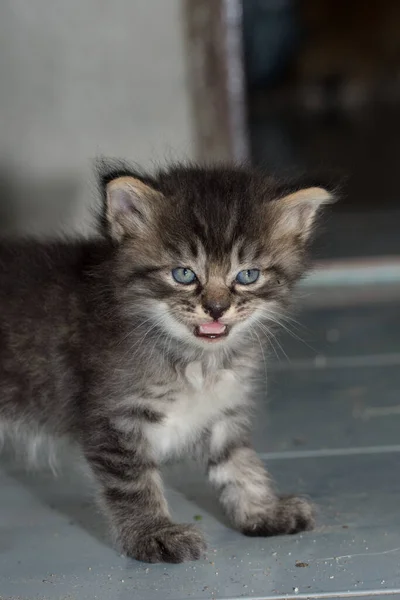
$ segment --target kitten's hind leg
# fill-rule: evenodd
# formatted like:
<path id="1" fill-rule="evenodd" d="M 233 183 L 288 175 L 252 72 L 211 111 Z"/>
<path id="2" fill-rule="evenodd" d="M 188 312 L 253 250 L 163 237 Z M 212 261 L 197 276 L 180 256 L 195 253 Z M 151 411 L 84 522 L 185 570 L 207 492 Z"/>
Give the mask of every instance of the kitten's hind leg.
<path id="1" fill-rule="evenodd" d="M 228 516 L 236 528 L 246 535 L 255 536 L 266 536 L 284 534 L 292 534 L 302 531 L 312 529 L 314 522 L 312 505 L 305 499 L 298 497 L 279 498 L 276 493 L 262 462 L 255 451 L 251 448 L 246 439 L 240 435 L 240 427 L 236 424 L 234 415 L 216 425 L 211 435 L 208 462 L 208 474 L 210 481 L 217 491 L 221 502 Z"/>
<path id="2" fill-rule="evenodd" d="M 157 466 L 149 456 L 145 441 L 138 435 L 135 440 L 131 435 L 127 436 L 116 430 L 109 423 L 101 428 L 102 432 L 91 436 L 84 446 L 86 457 L 101 487 L 101 499 L 105 512 L 108 517 L 117 542 L 122 551 L 129 556 L 145 562 L 161 562 L 176 563 L 199 559 L 203 554 L 206 548 L 202 533 L 191 525 L 173 523 L 169 515 L 167 503 L 164 496 L 161 477 Z"/>

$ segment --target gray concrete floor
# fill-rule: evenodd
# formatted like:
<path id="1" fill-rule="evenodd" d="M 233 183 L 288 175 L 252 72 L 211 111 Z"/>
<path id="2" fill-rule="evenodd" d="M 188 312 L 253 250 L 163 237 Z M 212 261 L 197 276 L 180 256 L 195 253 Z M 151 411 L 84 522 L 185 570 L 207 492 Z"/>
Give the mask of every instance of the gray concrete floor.
<path id="1" fill-rule="evenodd" d="M 71 455 L 66 457 L 66 466 L 56 479 L 46 470 L 27 473 L 18 461 L 4 454 L 0 467 L 0 599 L 85 600 L 136 599 L 140 600 L 312 598 L 380 598 L 400 595 L 400 348 L 400 315 L 397 301 L 343 308 L 306 311 L 299 315 L 295 332 L 304 342 L 285 334 L 279 338 L 289 359 L 277 348 L 278 360 L 272 351 L 269 363 L 269 395 L 261 398 L 254 436 L 256 446 L 283 492 L 301 492 L 310 495 L 320 507 L 316 531 L 302 535 L 264 539 L 245 538 L 229 528 L 202 476 L 189 465 L 176 465 L 167 472 L 168 493 L 172 510 L 177 520 L 195 522 L 203 529 L 210 543 L 206 560 L 180 565 L 146 565 L 119 556 L 109 545 L 104 524 L 94 505 L 90 488 Z"/>

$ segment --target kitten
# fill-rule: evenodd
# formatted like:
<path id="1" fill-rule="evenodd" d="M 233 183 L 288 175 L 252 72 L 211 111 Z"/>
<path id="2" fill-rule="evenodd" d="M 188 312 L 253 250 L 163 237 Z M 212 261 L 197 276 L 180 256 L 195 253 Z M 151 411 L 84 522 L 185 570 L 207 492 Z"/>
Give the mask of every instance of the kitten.
<path id="1" fill-rule="evenodd" d="M 332 199 L 328 191 L 319 187 L 300 188 L 295 184 L 282 184 L 263 174 L 246 168 L 175 166 L 150 178 L 122 166 L 102 173 L 103 209 L 99 221 L 101 237 L 92 240 L 55 242 L 17 241 L 0 244 L 0 420 L 5 431 L 14 426 L 71 438 L 79 444 L 100 489 L 99 498 L 121 551 L 142 561 L 178 562 L 200 558 L 206 547 L 201 532 L 192 526 L 171 522 L 158 467 L 168 460 L 184 455 L 195 456 L 202 462 L 232 524 L 246 535 L 259 536 L 294 533 L 313 527 L 312 506 L 298 497 L 279 498 L 263 465 L 249 442 L 249 419 L 255 379 L 262 357 L 259 340 L 289 299 L 291 289 L 305 270 L 308 244 L 319 207 Z"/>

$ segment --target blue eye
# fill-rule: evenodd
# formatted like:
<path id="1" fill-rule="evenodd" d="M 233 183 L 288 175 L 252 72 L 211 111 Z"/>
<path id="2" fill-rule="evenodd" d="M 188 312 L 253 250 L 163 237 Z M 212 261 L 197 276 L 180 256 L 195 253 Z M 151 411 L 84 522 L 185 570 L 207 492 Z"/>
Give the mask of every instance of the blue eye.
<path id="1" fill-rule="evenodd" d="M 236 279 L 237 282 L 242 285 L 248 285 L 256 282 L 258 279 L 260 275 L 260 270 L 258 269 L 251 269 L 247 270 L 243 270 L 238 273 Z"/>
<path id="2" fill-rule="evenodd" d="M 194 283 L 197 279 L 196 275 L 191 269 L 179 267 L 172 270 L 172 275 L 176 282 L 186 285 Z"/>

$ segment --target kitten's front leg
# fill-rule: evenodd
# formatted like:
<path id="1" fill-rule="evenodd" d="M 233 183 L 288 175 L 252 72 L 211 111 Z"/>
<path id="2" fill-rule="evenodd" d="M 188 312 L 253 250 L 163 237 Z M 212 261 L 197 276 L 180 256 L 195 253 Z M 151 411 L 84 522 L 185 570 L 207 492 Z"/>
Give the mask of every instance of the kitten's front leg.
<path id="1" fill-rule="evenodd" d="M 126 436 L 113 428 L 110 423 L 102 429 L 102 434 L 94 434 L 84 445 L 86 457 L 101 487 L 101 502 L 108 517 L 117 542 L 123 552 L 129 556 L 147 562 L 159 562 L 178 563 L 189 560 L 199 559 L 206 549 L 202 533 L 191 525 L 173 523 L 170 517 L 157 464 L 150 457 L 150 453 L 145 440 L 139 434 Z"/>
<path id="2" fill-rule="evenodd" d="M 246 535 L 255 536 L 266 536 L 282 534 L 291 534 L 312 528 L 314 524 L 312 505 L 305 499 L 298 497 L 278 497 L 262 462 L 255 451 L 250 446 L 247 435 L 242 428 L 243 416 L 238 412 L 217 423 L 211 432 L 208 459 L 208 478 L 219 494 L 220 500 L 228 516 L 236 528 Z"/>

